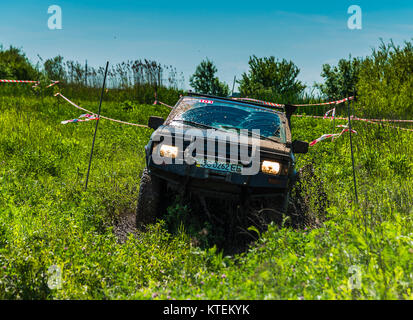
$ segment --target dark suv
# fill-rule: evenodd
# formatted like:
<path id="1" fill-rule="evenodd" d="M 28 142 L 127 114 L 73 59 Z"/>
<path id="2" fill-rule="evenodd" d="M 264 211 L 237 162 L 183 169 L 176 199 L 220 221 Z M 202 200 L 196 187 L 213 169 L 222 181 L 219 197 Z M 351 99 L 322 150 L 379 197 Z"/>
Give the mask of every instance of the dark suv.
<path id="1" fill-rule="evenodd" d="M 239 202 L 241 206 L 246 203 L 269 201 L 279 210 L 286 211 L 290 189 L 296 180 L 295 161 L 294 153 L 308 153 L 308 143 L 300 141 L 292 141 L 290 119 L 296 107 L 289 105 L 271 108 L 263 103 L 211 96 L 192 93 L 188 93 L 179 100 L 165 121 L 158 117 L 150 117 L 148 126 L 155 130 L 145 148 L 146 154 L 146 167 L 143 172 L 140 186 L 137 213 L 137 223 L 142 224 L 154 222 L 160 215 L 161 207 L 165 206 L 166 196 L 171 190 L 200 195 L 201 197 L 229 199 Z"/>

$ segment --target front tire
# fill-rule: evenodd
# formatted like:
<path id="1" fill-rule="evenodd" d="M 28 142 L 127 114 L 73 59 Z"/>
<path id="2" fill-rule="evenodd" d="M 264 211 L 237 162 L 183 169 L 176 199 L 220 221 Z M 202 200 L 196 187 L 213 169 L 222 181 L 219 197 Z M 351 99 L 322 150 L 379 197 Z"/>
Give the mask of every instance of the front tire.
<path id="1" fill-rule="evenodd" d="M 155 176 L 150 174 L 147 168 L 145 168 L 142 174 L 141 179 L 139 191 L 138 202 L 136 214 L 136 223 L 137 227 L 141 227 L 148 224 L 155 223 L 160 214 L 161 205 L 162 197 L 162 189 L 163 181 L 159 178 Z"/>
<path id="2" fill-rule="evenodd" d="M 319 226 L 324 218 L 326 209 L 328 205 L 328 201 L 326 193 L 325 193 L 323 181 L 316 175 L 312 164 L 308 164 L 300 169 L 297 175 L 297 180 L 291 194 L 288 211 L 290 217 L 291 217 L 293 225 L 296 227 L 304 227 Z"/>

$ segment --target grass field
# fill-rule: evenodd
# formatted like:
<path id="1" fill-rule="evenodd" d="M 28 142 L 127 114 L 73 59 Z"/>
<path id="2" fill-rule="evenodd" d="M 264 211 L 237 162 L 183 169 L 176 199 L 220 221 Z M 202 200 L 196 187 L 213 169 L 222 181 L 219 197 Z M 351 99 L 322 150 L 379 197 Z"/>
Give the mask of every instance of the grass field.
<path id="1" fill-rule="evenodd" d="M 413 158 L 412 133 L 372 124 L 354 122 L 358 135 L 354 137 L 359 200 L 359 207 L 354 204 L 349 138 L 347 133 L 334 142 L 326 141 L 318 144 L 306 155 L 298 156 L 299 167 L 312 161 L 319 177 L 323 179 L 330 202 L 327 219 L 319 229 L 298 230 L 272 225 L 247 252 L 233 256 L 225 256 L 215 248 L 199 248 L 191 245 L 191 235 L 182 228 L 176 234 L 170 234 L 162 221 L 145 232 L 136 232 L 121 242 L 114 231 L 121 216 L 135 211 L 140 175 L 144 167 L 144 146 L 152 133 L 150 129 L 131 127 L 102 120 L 99 127 L 88 192 L 83 190 L 95 122 L 61 125 L 60 121 L 77 117 L 80 113 L 60 99 L 23 97 L 0 97 L 0 299 L 324 299 L 413 299 L 413 279 Z M 101 114 L 122 120 L 145 124 L 150 115 L 166 116 L 169 109 L 159 106 L 104 102 Z M 293 138 L 310 141 L 332 130 L 332 123 L 327 120 L 293 118 Z M 61 269 L 62 288 L 50 289 L 48 283 L 53 275 L 52 266 Z M 97 102 L 82 101 L 80 105 L 96 111 Z"/>

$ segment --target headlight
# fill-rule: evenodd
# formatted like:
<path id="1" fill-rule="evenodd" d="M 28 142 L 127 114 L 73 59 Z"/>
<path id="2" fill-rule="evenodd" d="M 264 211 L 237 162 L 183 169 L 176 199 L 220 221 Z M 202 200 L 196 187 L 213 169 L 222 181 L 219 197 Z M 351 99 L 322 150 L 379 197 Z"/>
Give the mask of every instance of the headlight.
<path id="1" fill-rule="evenodd" d="M 165 145 L 161 145 L 160 150 L 160 156 L 169 158 L 173 158 L 173 159 L 177 157 L 178 153 L 178 148 L 173 146 Z"/>
<path id="2" fill-rule="evenodd" d="M 278 175 L 280 172 L 281 167 L 280 163 L 276 162 L 268 161 L 263 161 L 261 168 L 262 172 L 268 174 L 274 175 Z"/>

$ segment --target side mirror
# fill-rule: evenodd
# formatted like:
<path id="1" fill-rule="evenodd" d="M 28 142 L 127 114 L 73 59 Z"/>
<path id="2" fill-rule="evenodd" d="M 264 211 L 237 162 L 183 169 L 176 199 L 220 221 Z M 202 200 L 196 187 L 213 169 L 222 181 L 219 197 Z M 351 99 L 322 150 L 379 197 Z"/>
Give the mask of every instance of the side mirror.
<path id="1" fill-rule="evenodd" d="M 164 123 L 164 119 L 160 117 L 154 116 L 150 116 L 149 120 L 148 121 L 148 127 L 152 128 L 154 130 L 158 129 Z"/>
<path id="2" fill-rule="evenodd" d="M 308 153 L 309 145 L 309 143 L 307 142 L 296 140 L 292 143 L 292 149 L 293 153 L 301 154 L 305 154 Z"/>
<path id="3" fill-rule="evenodd" d="M 286 104 L 284 108 L 285 108 L 285 111 L 288 122 L 291 131 L 291 118 L 293 114 L 297 109 L 299 107 L 292 105 Z"/>

